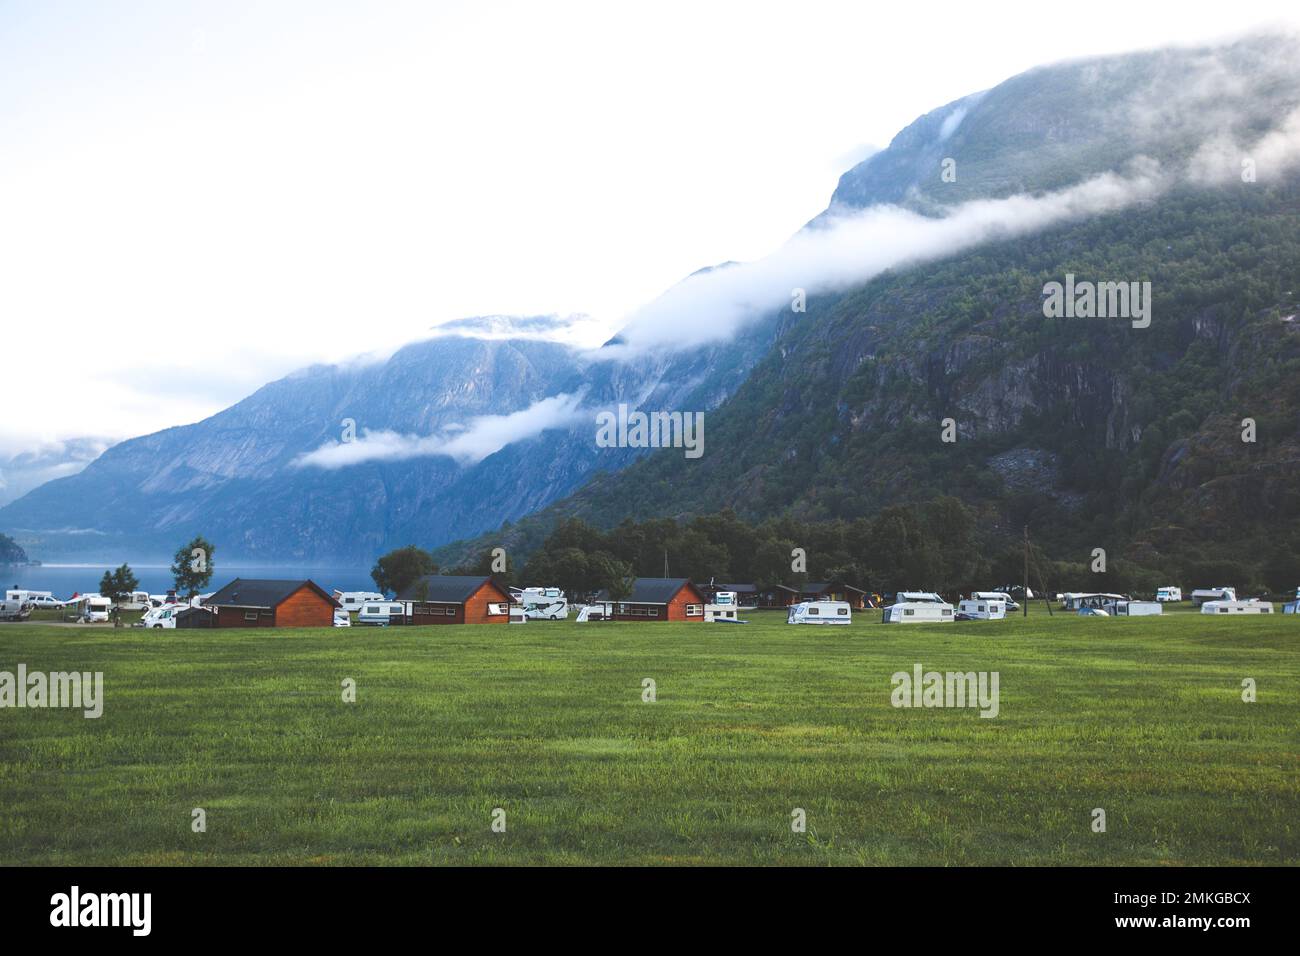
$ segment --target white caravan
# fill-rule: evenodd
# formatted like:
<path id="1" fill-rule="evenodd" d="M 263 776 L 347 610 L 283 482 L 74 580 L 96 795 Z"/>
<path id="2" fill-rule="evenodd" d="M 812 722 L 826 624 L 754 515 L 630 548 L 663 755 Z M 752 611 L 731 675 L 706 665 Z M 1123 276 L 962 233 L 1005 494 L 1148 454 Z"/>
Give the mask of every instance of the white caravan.
<path id="1" fill-rule="evenodd" d="M 954 621 L 954 608 L 934 592 L 898 592 L 895 597 L 895 603 L 882 609 L 882 623 L 917 623 L 950 622 Z"/>
<path id="2" fill-rule="evenodd" d="M 1201 613 L 1206 614 L 1273 614 L 1273 604 L 1255 599 L 1250 599 L 1245 601 L 1231 600 L 1213 600 L 1204 602 L 1201 606 Z"/>
<path id="3" fill-rule="evenodd" d="M 1112 616 L 1147 616 L 1160 615 L 1164 612 L 1161 603 L 1154 601 L 1139 601 L 1129 600 L 1106 605 Z"/>
<path id="4" fill-rule="evenodd" d="M 539 620 L 564 620 L 568 618 L 569 609 L 566 596 L 561 589 L 553 587 L 532 587 L 521 589 L 511 589 L 514 596 L 523 609 L 523 613 L 528 619 Z"/>
<path id="5" fill-rule="evenodd" d="M 57 601 L 51 592 L 31 590 L 18 589 L 6 591 L 5 601 L 31 604 L 37 607 L 52 607 L 59 606 L 62 602 Z"/>
<path id="6" fill-rule="evenodd" d="M 1006 618 L 1008 606 L 1005 602 L 999 599 L 981 599 L 978 595 L 982 592 L 977 592 L 972 598 L 961 600 L 958 605 L 956 617 L 966 620 L 1000 620 Z"/>
<path id="7" fill-rule="evenodd" d="M 1237 598 L 1234 587 L 1212 587 L 1192 590 L 1191 599 L 1196 605 L 1202 605 L 1208 601 L 1217 601 L 1236 602 Z"/>
<path id="8" fill-rule="evenodd" d="M 837 601 L 804 601 L 788 607 L 787 624 L 847 625 L 851 622 L 851 607 L 847 602 Z"/>
<path id="9" fill-rule="evenodd" d="M 1069 610 L 1079 610 L 1085 608 L 1103 609 L 1108 605 L 1128 600 L 1125 595 L 1112 593 L 1092 592 L 1066 592 L 1062 597 L 1062 606 Z"/>
<path id="10" fill-rule="evenodd" d="M 391 616 L 402 617 L 405 612 L 404 603 L 380 601 L 378 602 L 369 602 L 362 605 L 357 617 L 357 623 L 363 625 L 388 626 Z"/>
<path id="11" fill-rule="evenodd" d="M 1156 601 L 1163 603 L 1179 602 L 1183 601 L 1181 588 L 1173 586 L 1164 586 L 1158 588 L 1156 594 Z"/>
<path id="12" fill-rule="evenodd" d="M 1000 601 L 1004 606 L 1004 610 L 1015 611 L 1020 609 L 1019 604 L 1005 591 L 978 591 L 971 594 L 970 598 L 975 601 Z"/>
<path id="13" fill-rule="evenodd" d="M 353 591 L 346 592 L 335 589 L 333 593 L 334 598 L 340 604 L 342 609 L 348 611 L 359 611 L 363 605 L 369 602 L 384 602 L 386 599 L 384 595 L 377 592 Z"/>

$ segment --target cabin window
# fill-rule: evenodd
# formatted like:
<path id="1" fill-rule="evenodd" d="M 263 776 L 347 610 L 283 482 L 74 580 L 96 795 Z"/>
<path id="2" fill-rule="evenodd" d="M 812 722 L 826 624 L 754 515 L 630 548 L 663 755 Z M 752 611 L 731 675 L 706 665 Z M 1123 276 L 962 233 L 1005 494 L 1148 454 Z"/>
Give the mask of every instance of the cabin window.
<path id="1" fill-rule="evenodd" d="M 654 618 L 659 616 L 659 612 L 658 609 L 650 609 L 648 612 L 648 616 Z"/>
<path id="2" fill-rule="evenodd" d="M 249 611 L 244 613 L 244 619 L 247 621 L 258 621 L 258 613 L 254 611 Z"/>
<path id="3" fill-rule="evenodd" d="M 686 604 L 686 616 L 703 616 L 703 606 L 699 604 Z"/>

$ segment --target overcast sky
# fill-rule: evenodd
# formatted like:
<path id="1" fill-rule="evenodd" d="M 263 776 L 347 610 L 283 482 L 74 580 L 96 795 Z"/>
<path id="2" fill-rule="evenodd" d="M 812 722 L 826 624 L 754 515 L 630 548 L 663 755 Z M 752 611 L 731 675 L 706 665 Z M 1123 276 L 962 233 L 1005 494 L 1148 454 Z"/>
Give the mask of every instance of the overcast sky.
<path id="1" fill-rule="evenodd" d="M 1227 37 L 1260 25 L 1295 22 L 1288 3 L 1146 5 L 1100 1 L 1058 12 L 1046 4 L 809 2 L 385 3 L 0 3 L 0 311 L 4 332 L 0 455 L 75 436 L 127 437 L 203 418 L 296 367 L 394 347 L 449 319 L 474 314 L 590 313 L 593 338 L 618 328 L 622 316 L 702 265 L 767 255 L 825 206 L 839 174 L 924 112 L 1036 65 L 1069 57 Z"/>

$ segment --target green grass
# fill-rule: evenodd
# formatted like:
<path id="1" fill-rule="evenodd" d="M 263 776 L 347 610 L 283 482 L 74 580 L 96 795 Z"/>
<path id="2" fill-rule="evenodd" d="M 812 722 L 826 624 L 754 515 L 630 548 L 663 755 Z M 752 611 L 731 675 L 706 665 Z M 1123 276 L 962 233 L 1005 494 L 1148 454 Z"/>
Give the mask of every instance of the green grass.
<path id="1" fill-rule="evenodd" d="M 1039 610 L 1025 622 L 881 626 L 869 612 L 848 628 L 786 627 L 781 616 L 754 614 L 751 626 L 533 623 L 523 627 L 173 632 L 0 625 L 0 670 L 102 670 L 106 709 L 98 721 L 67 710 L 0 710 L 0 864 L 755 864 L 1296 864 L 1300 855 L 1300 622 L 1291 617 L 1221 620 L 1188 613 L 1133 621 L 1048 617 Z M 933 670 L 999 671 L 1001 714 L 984 720 L 974 710 L 894 709 L 889 677 L 919 662 Z M 794 807 L 807 810 L 807 833 L 790 832 Z M 1089 828 L 1094 807 L 1107 810 L 1107 833 Z M 207 811 L 207 833 L 190 831 L 195 806 Z M 641 680 L 654 678 L 659 700 L 642 703 Z M 1258 702 L 1240 700 L 1245 677 L 1258 682 Z M 340 699 L 344 678 L 357 680 L 357 703 Z M 491 832 L 495 807 L 506 809 L 506 833 Z"/>

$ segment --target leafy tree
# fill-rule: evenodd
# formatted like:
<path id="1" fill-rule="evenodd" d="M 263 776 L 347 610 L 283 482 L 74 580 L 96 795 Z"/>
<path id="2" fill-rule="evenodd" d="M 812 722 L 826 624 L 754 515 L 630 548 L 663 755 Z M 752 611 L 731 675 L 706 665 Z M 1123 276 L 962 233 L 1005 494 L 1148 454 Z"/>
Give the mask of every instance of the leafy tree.
<path id="1" fill-rule="evenodd" d="M 371 572 L 371 576 L 377 588 L 385 594 L 398 594 L 422 577 L 438 573 L 438 566 L 430 553 L 414 545 L 409 545 L 390 552 L 380 557 Z"/>
<path id="2" fill-rule="evenodd" d="M 99 585 L 99 593 L 116 603 L 120 603 L 129 598 L 133 592 L 139 588 L 139 581 L 128 565 L 124 563 L 113 571 L 105 571 Z"/>
<path id="3" fill-rule="evenodd" d="M 175 555 L 170 569 L 176 592 L 191 598 L 208 586 L 215 569 L 214 558 L 215 547 L 202 536 L 197 536 L 188 543 L 179 548 Z"/>

